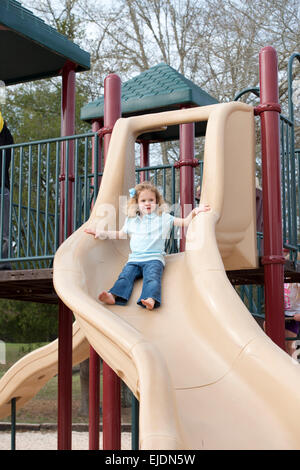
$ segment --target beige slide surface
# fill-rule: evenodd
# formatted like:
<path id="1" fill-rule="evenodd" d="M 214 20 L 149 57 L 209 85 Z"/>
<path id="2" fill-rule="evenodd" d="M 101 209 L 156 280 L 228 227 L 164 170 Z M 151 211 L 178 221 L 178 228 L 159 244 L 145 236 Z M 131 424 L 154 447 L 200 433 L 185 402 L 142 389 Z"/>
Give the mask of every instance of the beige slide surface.
<path id="1" fill-rule="evenodd" d="M 300 403 L 297 392 L 300 388 L 300 366 L 273 343 L 258 326 L 228 280 L 225 269 L 255 268 L 257 264 L 255 214 L 254 108 L 241 103 L 229 103 L 205 107 L 147 115 L 118 120 L 113 131 L 100 191 L 89 221 L 63 243 L 56 254 L 54 262 L 54 285 L 59 296 L 74 313 L 76 320 L 74 324 L 73 363 L 87 357 L 89 343 L 127 384 L 140 402 L 140 449 L 300 449 L 299 419 Z M 119 205 L 135 183 L 134 160 L 134 143 L 139 134 L 165 126 L 204 120 L 208 122 L 205 143 L 204 171 L 201 203 L 209 203 L 212 211 L 196 216 L 188 227 L 186 252 L 167 256 L 162 286 L 162 307 L 149 312 L 136 304 L 141 288 L 141 281 L 137 282 L 127 307 L 103 305 L 97 298 L 100 291 L 110 288 L 126 261 L 130 250 L 128 240 L 96 240 L 84 232 L 84 228 L 100 226 L 112 229 L 121 227 L 126 215 Z M 17 395 L 19 406 L 32 397 L 57 370 L 57 343 L 53 342 L 19 361 L 0 381 L 0 417 L 9 414 L 9 400 Z"/>

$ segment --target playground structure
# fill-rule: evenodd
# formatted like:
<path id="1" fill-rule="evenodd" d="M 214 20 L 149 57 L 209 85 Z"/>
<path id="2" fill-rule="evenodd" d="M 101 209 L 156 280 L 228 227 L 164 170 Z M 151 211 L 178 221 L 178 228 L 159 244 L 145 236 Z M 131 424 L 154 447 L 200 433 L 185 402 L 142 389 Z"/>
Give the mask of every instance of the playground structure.
<path id="1" fill-rule="evenodd" d="M 269 205 L 273 206 L 264 211 L 265 215 L 265 227 L 276 227 L 276 230 L 270 230 L 264 233 L 264 257 L 263 262 L 265 266 L 266 280 L 268 279 L 269 284 L 266 284 L 266 311 L 267 331 L 275 343 L 276 343 L 283 348 L 284 338 L 284 322 L 282 312 L 282 304 L 280 287 L 278 288 L 283 282 L 283 266 L 284 260 L 282 254 L 282 236 L 280 228 L 282 224 L 281 220 L 273 220 L 274 214 L 281 214 L 281 209 L 280 192 L 274 189 L 274 185 L 270 186 L 270 177 L 266 173 L 263 177 L 263 186 L 265 202 L 264 209 Z M 120 88 L 118 92 L 117 87 L 120 85 L 117 77 L 113 76 L 107 80 L 107 84 L 113 88 L 113 96 L 107 100 L 111 107 L 107 111 L 104 124 L 102 129 L 98 134 L 98 132 L 83 136 L 72 136 L 71 125 L 64 134 L 70 137 L 59 139 L 54 144 L 59 147 L 61 142 L 68 142 L 70 143 L 65 145 L 65 155 L 67 156 L 64 161 L 66 165 L 62 174 L 69 175 L 68 180 L 70 184 L 65 184 L 66 179 L 61 178 L 61 194 L 65 194 L 65 198 L 62 198 L 63 204 L 63 208 L 61 211 L 61 219 L 59 224 L 56 217 L 54 217 L 54 228 L 55 240 L 57 240 L 57 235 L 60 231 L 61 234 L 60 241 L 66 238 L 80 223 L 77 225 L 76 217 L 79 216 L 72 204 L 72 199 L 77 202 L 76 191 L 78 191 L 79 183 L 72 185 L 72 177 L 74 173 L 73 171 L 76 167 L 76 163 L 72 169 L 71 166 L 71 162 L 70 155 L 75 155 L 75 163 L 77 158 L 79 158 L 79 144 L 80 138 L 84 139 L 84 146 L 86 151 L 88 146 L 87 141 L 88 138 L 92 137 L 94 144 L 93 148 L 94 150 L 94 166 L 92 174 L 94 194 L 97 195 L 98 189 L 97 184 L 98 186 L 99 169 L 98 165 L 99 145 L 101 134 L 104 138 L 104 152 L 107 156 L 108 141 L 110 140 L 110 133 L 114 123 L 120 115 L 120 108 L 111 100 L 115 100 L 120 103 Z M 272 83 L 267 83 L 263 80 L 269 80 L 269 73 L 271 69 L 274 72 L 276 68 L 275 66 L 274 57 L 272 58 L 273 62 L 268 62 L 270 55 L 272 56 L 269 50 L 265 50 L 262 55 L 267 58 L 261 65 L 262 74 L 261 95 L 261 105 L 257 109 L 257 113 L 259 113 L 263 122 L 263 129 L 267 134 L 270 127 L 276 128 L 276 122 L 278 122 L 278 112 L 279 114 L 278 95 L 276 100 L 277 85 L 274 81 L 274 76 L 270 79 Z M 56 358 L 57 345 L 54 344 L 50 347 L 53 358 L 52 367 L 47 368 L 47 372 L 43 377 L 39 370 L 37 370 L 38 376 L 31 375 L 30 377 L 33 381 L 28 388 L 26 373 L 23 377 L 19 374 L 17 381 L 19 382 L 14 384 L 10 390 L 10 384 L 13 384 L 16 370 L 20 366 L 25 372 L 26 368 L 24 367 L 27 360 L 29 370 L 31 366 L 31 359 L 34 355 L 26 359 L 21 363 L 4 378 L 5 380 L 0 383 L 1 385 L 5 385 L 3 389 L 7 395 L 4 401 L 7 405 L 5 411 L 7 413 L 10 407 L 8 404 L 11 398 L 19 398 L 17 402 L 18 407 L 22 405 L 22 393 L 19 393 L 24 385 L 24 379 L 26 384 L 25 389 L 34 393 L 47 381 L 51 374 L 56 373 L 57 367 L 57 356 Z M 70 396 L 69 383 L 63 384 L 61 396 L 60 397 L 61 414 L 60 418 L 63 423 L 60 423 L 59 444 L 59 448 L 68 448 L 70 445 L 70 416 L 66 413 L 62 418 L 62 414 L 69 410 L 68 409 L 70 402 Z M 67 310 L 61 303 L 60 324 L 66 327 L 66 334 L 64 331 L 60 331 L 60 338 L 64 340 L 61 343 L 61 347 L 67 349 L 59 350 L 60 357 L 68 357 L 71 362 L 72 353 L 70 341 L 70 332 L 72 327 L 70 328 L 72 320 L 70 313 L 70 310 Z M 73 361 L 75 362 L 79 361 L 83 358 L 87 357 L 89 346 L 82 331 L 86 331 L 80 326 L 79 328 L 77 324 L 73 326 Z M 297 240 L 297 213 L 296 208 L 293 212 L 289 206 L 287 219 L 282 219 L 288 221 L 288 232 L 289 248 L 291 248 L 291 264 L 295 261 L 298 249 Z M 272 162 L 275 164 L 271 171 L 276 172 L 275 179 L 278 183 L 280 179 L 278 173 L 279 169 L 278 160 L 274 159 L 274 154 L 279 157 L 281 143 L 281 155 L 285 155 L 286 159 L 291 150 L 287 152 L 283 144 L 283 140 L 279 141 L 276 137 L 276 130 L 271 139 L 268 135 L 266 138 L 268 142 L 273 142 L 275 146 L 275 149 L 268 146 L 265 149 L 266 158 L 268 159 L 268 155 L 272 155 Z M 44 256 L 41 256 L 42 260 L 36 259 L 36 256 L 21 256 L 22 247 L 21 246 L 22 240 L 21 233 L 23 233 L 21 225 L 21 218 L 19 217 L 19 222 L 16 240 L 17 238 L 19 245 L 17 248 L 19 256 L 11 256 L 11 261 L 15 261 L 18 257 L 20 263 L 24 262 L 25 263 L 32 261 L 37 261 L 44 262 L 45 259 L 51 260 L 53 256 L 48 250 L 46 241 L 46 229 L 45 232 L 45 243 L 43 246 L 44 252 Z M 105 361 L 119 371 L 120 375 L 124 377 L 136 395 L 140 398 L 140 392 L 137 387 L 135 379 L 136 377 L 132 371 L 132 376 L 128 373 L 126 368 L 124 367 L 125 371 L 120 370 L 109 356 L 106 357 L 104 352 Z M 118 445 L 118 427 L 117 423 L 119 419 L 117 410 L 118 406 L 114 406 L 114 410 L 115 421 L 110 424 L 110 435 L 108 439 L 110 442 L 106 443 L 107 448 L 116 448 Z M 287 358 L 282 359 L 285 357 L 276 350 L 273 351 L 276 356 L 276 362 L 278 368 L 278 361 L 282 363 L 282 367 L 285 371 L 286 376 L 284 380 L 288 382 L 290 381 L 289 375 L 287 371 L 290 369 Z M 250 272 L 244 269 L 244 277 L 248 275 L 249 276 L 254 273 L 258 273 L 258 267 L 256 261 L 254 261 L 255 255 L 254 253 L 251 263 L 247 266 L 241 266 L 244 268 L 251 268 Z M 66 377 L 70 377 L 71 363 L 64 362 L 60 367 L 60 374 Z M 108 379 L 113 381 L 114 393 L 118 393 L 118 388 L 119 386 L 117 377 L 107 369 Z M 128 180 L 125 179 L 126 183 L 119 184 L 125 194 L 126 192 L 126 184 L 128 187 L 129 178 L 133 179 L 134 172 L 134 168 L 132 165 L 132 159 L 127 163 L 131 165 L 131 172 L 129 172 Z M 41 222 L 41 212 L 37 207 L 34 213 L 35 215 L 34 219 L 36 227 L 42 225 Z M 156 440 L 147 445 L 147 434 L 142 427 L 143 436 L 146 435 L 146 437 L 142 439 L 145 446 L 149 445 L 154 447 L 159 445 Z M 63 298 L 67 295 L 66 294 L 61 286 L 64 282 L 56 281 L 56 288 Z M 87 202 L 88 198 L 84 198 L 84 203 L 85 213 L 82 222 L 86 220 L 89 212 L 89 206 Z M 191 174 L 193 172 L 193 168 L 187 164 L 183 164 L 180 169 L 181 172 L 186 171 Z M 98 341 L 93 340 L 93 333 L 90 331 L 87 336 L 90 340 L 90 342 L 95 348 L 97 350 Z M 180 447 L 182 444 L 182 440 L 176 435 L 170 446 L 177 445 Z M 289 119 L 280 122 L 285 122 L 290 129 L 293 129 L 293 117 L 289 115 Z M 237 276 L 237 266 L 227 266 L 231 273 L 235 271 L 235 274 L 231 274 L 236 280 Z M 101 189 L 100 196 L 103 198 L 102 194 L 108 194 L 112 197 L 107 188 L 110 183 L 106 183 L 106 189 Z M 297 173 L 295 168 L 288 173 L 287 178 L 295 178 Z M 50 211 L 45 211 L 43 215 L 45 225 L 50 216 Z M 43 366 L 43 364 L 40 360 L 39 354 L 44 352 L 41 351 L 36 353 L 37 362 L 39 367 Z M 202 119 L 208 119 L 209 111 L 204 110 L 199 112 L 203 114 Z M 298 275 L 292 268 L 288 276 L 292 276 L 295 281 Z M 98 366 L 98 359 L 92 349 L 92 356 L 95 363 L 96 361 L 96 370 Z M 95 442 L 90 445 L 97 445 L 96 440 L 95 433 L 91 433 L 91 440 Z M 20 203 L 18 203 L 16 209 L 20 215 L 23 210 Z M 199 258 L 199 266 L 203 264 L 203 268 L 210 265 L 202 262 L 203 257 Z M 35 247 L 40 243 L 40 237 L 36 234 L 35 241 Z M 66 304 L 73 307 L 72 299 L 66 298 Z M 25 214 L 27 214 L 28 220 L 32 218 L 32 211 L 25 211 Z M 28 237 L 26 241 L 30 240 L 30 231 L 28 223 L 26 227 Z M 293 387 L 298 382 L 297 373 L 293 379 Z M 30 251 L 30 242 L 25 249 L 25 253 L 28 255 Z M 87 185 L 84 185 L 84 190 L 88 196 L 90 193 Z M 217 255 L 214 251 L 209 251 L 211 255 L 211 260 Z M 74 214 L 73 220 L 71 222 L 67 215 L 71 213 Z M 183 256 L 178 254 L 178 263 L 182 263 Z M 250 322 L 249 326 L 247 326 L 247 330 L 252 331 L 253 324 Z M 74 200 L 72 197 L 72 191 L 69 187 L 69 185 L 74 187 Z M 142 413 L 145 414 L 145 409 L 148 410 L 147 406 L 143 405 Z M 49 350 L 46 346 L 45 352 L 49 359 Z M 29 394 L 23 394 L 25 401 L 29 398 Z M 97 406 L 96 403 L 94 408 L 95 416 L 97 416 Z M 296 197 L 296 192 L 292 189 L 292 198 Z M 112 396 L 111 390 L 106 392 L 108 397 Z M 80 316 L 80 322 L 87 322 L 87 318 L 82 319 Z M 94 126 L 94 131 L 96 131 L 97 126 L 100 127 L 96 122 Z M 292 184 L 288 184 L 288 188 L 296 188 Z M 191 129 L 190 123 L 187 123 L 183 126 L 190 126 L 186 128 Z M 282 438 L 282 434 L 278 433 L 279 442 Z M 111 111 L 118 109 L 114 116 Z M 176 279 L 172 279 L 172 275 L 170 275 L 173 285 Z M 180 118 L 177 117 L 177 124 L 180 124 Z M 205 228 L 198 227 L 199 231 L 205 230 Z M 253 252 L 254 249 L 252 239 L 251 248 Z M 195 120 L 199 118 L 199 116 L 193 115 Z M 72 147 L 71 142 L 74 142 L 73 150 L 69 148 Z M 249 186 L 253 191 L 253 182 Z M 274 194 L 278 194 L 278 198 L 274 199 Z M 106 320 L 112 322 L 115 317 L 112 314 L 112 320 Z M 175 259 L 171 257 L 170 260 L 170 264 L 173 263 L 172 259 Z M 253 212 L 251 217 L 250 217 L 253 223 Z M 277 295 L 277 298 L 273 295 L 275 291 Z M 287 391 L 284 389 L 284 393 L 286 397 Z M 163 404 L 166 404 L 167 400 L 163 400 Z M 286 189 L 283 189 L 283 196 L 285 193 Z M 182 199 L 184 202 L 184 194 L 182 194 Z M 110 90 L 105 91 L 110 95 Z M 77 314 L 82 315 L 82 310 Z M 159 125 L 165 125 L 161 121 Z M 28 148 L 34 144 L 28 144 Z M 185 160 L 191 160 L 190 156 Z M 119 325 L 123 325 L 123 321 L 121 321 Z M 255 330 L 259 337 L 260 339 L 260 334 Z M 95 403 L 97 402 L 97 395 L 95 398 Z M 297 446 L 294 440 L 292 444 Z M 42 144 L 36 143 L 37 147 Z M 216 167 L 212 170 L 209 171 L 216 171 Z M 16 235 L 11 234 L 13 239 Z M 293 441 L 287 439 L 288 443 Z M 104 172 L 103 180 L 106 177 Z M 48 174 L 48 180 L 50 180 L 50 176 Z M 282 201 L 286 201 L 285 196 Z M 218 265 L 218 270 L 222 270 Z M 164 412 L 168 412 L 167 407 Z M 68 72 L 68 78 L 71 76 Z M 32 233 L 38 233 L 38 230 Z M 288 240 L 286 236 L 284 241 Z M 236 318 L 237 323 L 236 324 L 240 321 Z M 245 348 L 245 357 L 247 352 Z M 286 405 L 286 401 L 284 401 L 284 406 Z M 96 423 L 94 423 L 94 428 L 96 427 Z M 173 430 L 177 428 L 174 425 Z M 148 129 L 147 125 L 144 130 Z M 69 124 L 72 120 L 68 120 Z M 282 128 L 285 124 L 281 124 Z M 61 268 L 59 266 L 58 273 Z M 9 277 L 9 273 L 5 273 Z M 170 281 L 166 280 L 166 284 Z M 96 308 L 100 308 L 99 304 Z M 167 314 L 165 318 L 169 318 Z M 274 346 L 270 346 L 271 350 Z M 61 367 L 65 367 L 64 371 Z M 95 374 L 91 376 L 95 378 Z M 293 402 L 293 398 L 291 398 L 291 402 Z M 283 139 L 282 134 L 280 139 Z M 87 176 L 87 169 L 86 172 L 86 180 Z M 263 409 L 264 413 L 267 410 Z M 273 123 L 269 124 L 271 120 Z M 269 171 L 267 167 L 266 172 Z M 191 312 L 193 308 L 191 305 Z M 216 328 L 217 324 L 213 326 Z M 151 326 L 147 325 L 149 329 Z M 97 328 L 97 335 L 99 332 Z M 270 366 L 270 370 L 272 370 L 271 365 Z M 91 407 L 94 406 L 92 402 Z M 57 183 L 59 178 L 56 179 Z M 12 381 L 9 380 L 13 377 Z M 75 179 L 76 177 L 76 171 L 75 173 Z M 115 184 L 115 178 L 113 180 Z M 72 243 L 70 241 L 66 243 Z M 51 296 L 53 302 L 53 296 Z M 83 310 L 86 310 L 85 306 Z M 96 390 L 96 396 L 98 393 Z M 272 428 L 274 427 L 272 422 Z M 296 431 L 294 431 L 294 432 L 296 436 Z M 274 437 L 274 443 L 276 440 Z M 175 271 L 180 271 L 180 269 Z M 157 427 L 158 420 L 156 424 Z M 58 177 L 59 172 L 57 174 Z M 204 402 L 202 404 L 203 407 Z"/>
<path id="2" fill-rule="evenodd" d="M 140 449 L 295 448 L 299 446 L 296 413 L 288 413 L 286 420 L 286 398 L 290 401 L 294 393 L 295 382 L 300 379 L 298 368 L 282 350 L 269 341 L 248 313 L 226 277 L 225 269 L 252 268 L 257 267 L 255 224 L 254 120 L 252 107 L 242 104 L 232 103 L 142 116 L 119 120 L 115 125 L 99 194 L 89 221 L 72 235 L 58 250 L 54 264 L 54 284 L 59 295 L 74 313 L 80 327 L 94 348 L 128 385 L 140 402 Z M 203 119 L 207 120 L 206 142 L 202 200 L 210 203 L 213 212 L 196 217 L 188 230 L 186 252 L 168 256 L 163 285 L 165 300 L 158 311 L 150 315 L 135 305 L 140 286 L 136 287 L 128 307 L 104 306 L 96 301 L 98 290 L 108 286 L 128 256 L 128 246 L 115 241 L 100 243 L 92 239 L 86 241 L 84 227 L 95 227 L 101 218 L 102 207 L 112 203 L 117 208 L 118 196 L 125 195 L 134 182 L 134 141 L 141 132 L 180 122 L 187 123 Z M 277 384 L 272 403 L 267 399 L 269 387 L 276 380 Z M 259 410 L 258 415 L 251 419 L 249 408 Z M 183 337 L 185 346 L 177 353 Z M 244 145 L 243 158 L 240 158 L 240 147 Z M 108 226 L 113 226 L 114 220 L 107 219 Z M 110 185 L 113 174 L 115 185 Z"/>

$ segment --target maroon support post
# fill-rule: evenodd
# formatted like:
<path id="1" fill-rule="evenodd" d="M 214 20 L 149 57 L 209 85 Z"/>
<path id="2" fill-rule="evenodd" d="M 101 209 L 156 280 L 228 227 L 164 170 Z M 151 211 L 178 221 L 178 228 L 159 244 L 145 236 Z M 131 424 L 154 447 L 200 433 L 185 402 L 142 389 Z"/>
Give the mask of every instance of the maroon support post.
<path id="1" fill-rule="evenodd" d="M 140 146 L 140 164 L 141 168 L 150 166 L 149 165 L 149 141 L 141 141 Z M 146 176 L 144 171 L 142 172 L 140 172 L 140 182 L 144 182 L 146 180 Z"/>
<path id="2" fill-rule="evenodd" d="M 99 450 L 100 424 L 100 359 L 96 351 L 90 346 L 89 371 L 89 450 Z"/>
<path id="3" fill-rule="evenodd" d="M 285 349 L 284 302 L 284 267 L 281 200 L 279 120 L 280 107 L 279 103 L 278 88 L 277 54 L 273 47 L 265 47 L 260 52 L 260 104 L 256 109 L 256 113 L 260 115 L 261 120 L 262 172 L 263 205 L 264 223 L 264 254 L 262 261 L 264 266 L 265 288 L 265 301 L 266 333 L 280 348 Z"/>
<path id="4" fill-rule="evenodd" d="M 58 348 L 58 450 L 71 450 L 72 423 L 72 325 L 73 319 L 72 312 L 64 305 L 62 301 L 59 301 L 59 325 Z M 60 243 L 62 243 L 65 237 L 65 232 L 68 236 L 72 233 L 73 225 L 73 207 L 74 157 L 72 144 L 69 145 L 69 154 L 66 153 L 66 145 L 62 144 L 62 151 L 61 160 L 60 193 L 61 198 L 60 207 Z M 62 70 L 62 91 L 61 114 L 61 136 L 73 135 L 75 131 L 75 65 L 71 63 L 67 63 Z M 68 191 L 67 211 L 66 210 L 65 189 L 69 190 Z M 68 217 L 65 221 L 65 213 L 67 212 Z M 68 166 L 68 174 L 65 173 Z M 65 163 L 68 158 L 68 165 Z"/>
<path id="5" fill-rule="evenodd" d="M 100 424 L 100 358 L 96 351 L 90 346 L 89 375 L 89 450 L 99 450 Z M 92 173 L 96 165 L 95 158 L 96 158 L 95 139 L 93 139 L 92 156 Z M 101 139 L 99 139 L 98 156 L 98 171 L 101 172 Z M 92 128 L 93 132 L 99 131 L 101 127 L 101 123 L 98 121 L 93 121 Z"/>
<path id="6" fill-rule="evenodd" d="M 121 414 L 120 391 L 120 379 L 107 364 L 103 361 L 103 450 L 119 450 L 121 447 Z M 104 128 L 111 131 L 116 121 L 121 115 L 121 80 L 117 75 L 111 74 L 106 77 L 104 84 Z M 104 136 L 104 165 L 106 160 L 111 134 L 107 132 Z"/>
<path id="7" fill-rule="evenodd" d="M 110 140 L 111 136 L 111 132 L 115 123 L 121 116 L 121 81 L 118 75 L 114 74 L 110 74 L 105 78 L 104 85 L 104 127 L 108 132 L 104 133 L 104 165 L 106 159 Z"/>
<path id="8" fill-rule="evenodd" d="M 177 165 L 180 169 L 180 195 L 181 213 L 181 217 L 186 217 L 190 212 L 194 206 L 194 171 L 193 167 L 195 166 L 194 153 L 194 123 L 180 124 L 180 160 Z M 185 231 L 183 227 L 180 242 L 180 251 L 185 251 Z"/>

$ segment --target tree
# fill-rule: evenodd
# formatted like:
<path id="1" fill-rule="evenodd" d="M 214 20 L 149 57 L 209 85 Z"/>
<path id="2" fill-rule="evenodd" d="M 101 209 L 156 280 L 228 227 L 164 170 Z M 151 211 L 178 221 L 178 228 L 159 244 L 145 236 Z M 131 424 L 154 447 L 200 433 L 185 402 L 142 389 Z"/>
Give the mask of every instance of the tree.
<path id="1" fill-rule="evenodd" d="M 270 44 L 276 48 L 278 56 L 280 84 L 279 88 L 282 104 L 287 101 L 287 78 L 286 73 L 288 58 L 295 51 L 300 50 L 299 23 L 299 5 L 297 0 L 289 0 L 283 3 L 278 0 L 246 0 L 242 2 L 234 0 L 116 0 L 112 3 L 105 1 L 94 3 L 89 0 L 64 0 L 60 2 L 53 0 L 26 0 L 27 7 L 34 8 L 36 13 L 43 16 L 49 23 L 91 52 L 93 70 L 78 77 L 79 82 L 83 81 L 90 101 L 101 93 L 104 77 L 111 72 L 117 72 L 124 81 L 158 63 L 164 61 L 221 101 L 230 101 L 242 88 L 258 86 L 258 52 L 264 46 Z M 165 145 L 161 152 L 165 162 L 172 159 L 173 148 L 167 149 Z"/>
<path id="2" fill-rule="evenodd" d="M 47 305 L 29 302 L 24 302 L 4 299 L 0 299 L 0 318 L 1 340 L 6 342 L 21 343 L 35 343 L 52 341 L 57 338 L 57 331 L 58 321 L 57 306 L 48 304 Z"/>
<path id="3" fill-rule="evenodd" d="M 32 9 L 54 27 L 92 53 L 92 70 L 79 76 L 77 82 L 83 89 L 86 101 L 94 100 L 101 93 L 105 76 L 112 72 L 118 73 L 124 81 L 158 63 L 164 61 L 194 82 L 221 102 L 231 101 L 237 93 L 244 88 L 258 86 L 258 54 L 262 47 L 271 44 L 277 49 L 280 81 L 279 90 L 284 111 L 287 98 L 287 79 L 286 72 L 288 59 L 293 52 L 300 50 L 299 22 L 299 0 L 288 0 L 284 2 L 277 0 L 184 0 L 114 0 L 113 4 L 109 2 L 93 2 L 86 0 L 23 0 L 23 4 Z M 162 161 L 166 163 L 178 158 L 178 149 L 177 145 L 164 144 L 161 148 Z M 201 143 L 197 143 L 197 151 L 201 151 Z M 255 97 L 247 97 L 253 104 Z M 300 72 L 295 66 L 295 74 Z M 19 124 L 24 119 L 20 116 Z M 298 131 L 298 146 L 300 147 Z"/>
<path id="4" fill-rule="evenodd" d="M 13 135 L 15 143 L 19 143 L 60 137 L 61 89 L 61 78 L 53 78 L 7 87 L 7 99 L 3 112 Z M 42 342 L 51 341 L 57 337 L 57 306 L 26 302 L 1 300 L 0 307 L 1 339 L 7 341 L 20 342 Z M 76 34 L 80 36 L 80 19 L 71 14 L 72 2 L 68 1 L 66 13 L 57 18 L 56 27 L 62 34 L 67 34 L 70 39 L 74 39 Z M 76 89 L 76 133 L 80 134 L 90 130 L 90 126 L 80 120 L 80 109 L 88 99 L 85 86 L 78 81 Z M 45 161 L 45 153 L 42 149 L 41 176 L 41 192 L 45 191 L 46 180 L 44 172 L 46 167 Z M 49 212 L 54 212 L 55 197 L 50 197 Z M 55 159 L 50 159 L 50 173 L 55 174 Z M 36 159 L 33 158 L 32 175 L 36 175 Z M 15 150 L 16 163 L 15 172 L 18 173 L 18 150 Z M 32 176 L 32 193 L 34 194 L 36 187 L 36 182 Z M 24 151 L 24 166 L 28 165 L 27 151 Z M 27 181 L 24 177 L 23 191 L 27 190 Z M 47 2 L 51 12 L 52 7 L 51 2 Z M 19 196 L 14 192 L 14 198 Z M 28 200 L 26 195 L 22 200 Z M 35 208 L 33 200 L 31 207 Z"/>

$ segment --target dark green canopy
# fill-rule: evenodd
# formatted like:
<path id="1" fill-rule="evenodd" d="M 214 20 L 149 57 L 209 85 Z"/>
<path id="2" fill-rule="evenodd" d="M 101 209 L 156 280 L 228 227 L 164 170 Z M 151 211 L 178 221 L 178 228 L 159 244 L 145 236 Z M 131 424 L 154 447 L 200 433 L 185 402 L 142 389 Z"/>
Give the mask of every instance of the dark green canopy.
<path id="1" fill-rule="evenodd" d="M 59 75 L 60 71 L 67 61 L 77 64 L 76 72 L 90 69 L 90 54 L 83 50 L 77 45 L 48 25 L 42 20 L 34 15 L 19 2 L 15 0 L 0 0 L 0 32 L 1 46 L 0 79 L 8 85 L 39 79 L 51 77 Z"/>
<path id="2" fill-rule="evenodd" d="M 203 90 L 167 64 L 162 63 L 153 67 L 128 81 L 122 85 L 122 116 L 125 117 L 149 113 L 153 113 L 178 109 L 182 107 L 201 106 L 216 104 L 217 100 Z M 81 111 L 81 119 L 90 122 L 94 120 L 103 118 L 104 110 L 104 98 L 102 95 L 100 98 L 84 106 Z M 147 140 L 155 141 L 174 140 L 178 138 L 178 126 L 170 126 L 167 131 L 157 133 L 157 132 L 141 136 Z M 196 136 L 205 134 L 206 123 L 198 123 L 196 126 Z"/>

